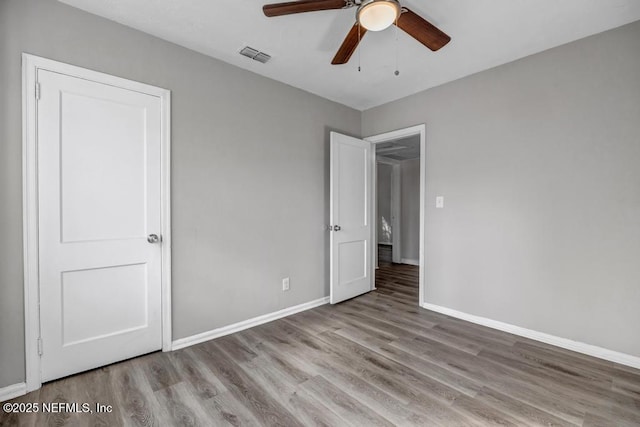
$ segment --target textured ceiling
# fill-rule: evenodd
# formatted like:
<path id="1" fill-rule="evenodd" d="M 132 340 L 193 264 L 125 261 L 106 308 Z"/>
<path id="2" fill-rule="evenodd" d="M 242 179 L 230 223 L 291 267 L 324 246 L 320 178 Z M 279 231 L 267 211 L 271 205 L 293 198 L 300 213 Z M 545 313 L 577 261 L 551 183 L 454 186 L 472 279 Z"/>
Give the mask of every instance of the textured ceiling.
<path id="1" fill-rule="evenodd" d="M 428 1 L 408 0 L 401 2 L 452 36 L 452 41 L 438 52 L 431 52 L 409 36 L 393 27 L 377 33 L 369 32 L 348 64 L 339 66 L 329 65 L 332 58 L 355 19 L 355 9 L 315 12 L 266 19 L 260 8 L 266 1 L 256 0 L 59 0 L 65 3 L 118 22 L 216 58 L 360 110 L 375 106 L 526 56 L 640 19 L 640 0 L 434 0 Z M 245 44 L 272 55 L 273 59 L 266 65 L 241 56 L 237 53 Z M 394 76 L 397 55 L 400 75 Z M 357 70 L 359 57 L 362 71 Z"/>

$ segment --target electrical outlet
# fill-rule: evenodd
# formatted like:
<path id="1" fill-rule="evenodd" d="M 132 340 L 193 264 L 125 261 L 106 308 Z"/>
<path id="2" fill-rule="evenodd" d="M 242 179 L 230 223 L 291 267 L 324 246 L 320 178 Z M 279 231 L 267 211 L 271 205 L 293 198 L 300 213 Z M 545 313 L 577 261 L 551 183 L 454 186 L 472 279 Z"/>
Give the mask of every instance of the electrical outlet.
<path id="1" fill-rule="evenodd" d="M 282 290 L 284 291 L 288 291 L 290 288 L 290 281 L 289 277 L 282 279 Z"/>

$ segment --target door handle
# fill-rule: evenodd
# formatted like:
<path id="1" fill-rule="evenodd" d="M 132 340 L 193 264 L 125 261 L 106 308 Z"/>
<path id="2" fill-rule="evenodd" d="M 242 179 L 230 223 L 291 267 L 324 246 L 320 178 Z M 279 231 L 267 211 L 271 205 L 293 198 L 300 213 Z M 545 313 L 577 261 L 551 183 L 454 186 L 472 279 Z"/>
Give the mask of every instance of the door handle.
<path id="1" fill-rule="evenodd" d="M 340 231 L 341 229 L 342 228 L 338 225 L 335 225 L 333 228 L 334 231 Z"/>
<path id="2" fill-rule="evenodd" d="M 155 234 L 149 234 L 147 238 L 147 241 L 150 243 L 157 243 L 161 241 L 161 237 Z"/>

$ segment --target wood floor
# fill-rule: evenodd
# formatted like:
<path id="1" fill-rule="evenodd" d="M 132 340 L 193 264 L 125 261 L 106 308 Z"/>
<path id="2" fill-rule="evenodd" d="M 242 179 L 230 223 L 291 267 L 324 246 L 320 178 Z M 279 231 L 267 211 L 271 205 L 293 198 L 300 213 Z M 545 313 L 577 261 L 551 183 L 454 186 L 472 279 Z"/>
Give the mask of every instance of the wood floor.
<path id="1" fill-rule="evenodd" d="M 22 425 L 153 425 L 164 426 L 273 425 L 378 426 L 401 425 L 439 426 L 531 425 L 640 426 L 640 371 L 635 370 L 440 315 L 417 307 L 417 267 L 385 264 L 379 271 L 376 291 L 336 306 L 327 305 L 222 338 L 171 353 L 156 353 L 46 384 L 40 389 L 13 402 L 71 402 L 113 404 L 112 413 L 7 415 L 0 411 L 1 426 Z"/>

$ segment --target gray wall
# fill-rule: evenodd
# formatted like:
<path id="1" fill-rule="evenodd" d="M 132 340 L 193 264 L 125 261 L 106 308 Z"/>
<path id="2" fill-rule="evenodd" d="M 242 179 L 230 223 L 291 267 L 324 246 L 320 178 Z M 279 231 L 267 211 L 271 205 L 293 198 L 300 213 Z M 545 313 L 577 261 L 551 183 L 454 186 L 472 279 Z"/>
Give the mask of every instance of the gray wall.
<path id="1" fill-rule="evenodd" d="M 400 167 L 401 181 L 401 219 L 400 223 L 401 233 L 401 257 L 406 260 L 419 261 L 420 220 L 420 159 L 403 160 Z"/>
<path id="2" fill-rule="evenodd" d="M 584 39 L 363 112 L 363 135 L 372 135 L 420 123 L 427 125 L 426 270 L 426 302 L 634 355 L 640 356 L 640 121 L 640 21 L 626 26 Z M 445 209 L 435 209 L 435 195 L 445 195 Z"/>
<path id="3" fill-rule="evenodd" d="M 51 0 L 0 0 L 0 237 L 0 387 L 24 381 L 21 176 L 21 55 L 22 51 L 162 87 L 172 90 L 173 300 L 174 340 L 328 295 L 327 234 L 324 227 L 328 222 L 328 131 L 333 130 L 359 137 L 361 113 L 280 83 L 259 76 Z M 281 292 L 281 278 L 291 276 L 291 291 Z"/>
<path id="4" fill-rule="evenodd" d="M 391 244 L 393 230 L 389 229 L 392 225 L 391 216 L 391 184 L 392 166 L 384 163 L 378 163 L 376 171 L 377 173 L 377 193 L 376 197 L 377 205 L 378 227 L 377 235 L 378 243 Z M 388 226 L 385 232 L 385 221 Z"/>

